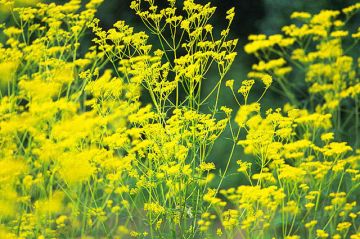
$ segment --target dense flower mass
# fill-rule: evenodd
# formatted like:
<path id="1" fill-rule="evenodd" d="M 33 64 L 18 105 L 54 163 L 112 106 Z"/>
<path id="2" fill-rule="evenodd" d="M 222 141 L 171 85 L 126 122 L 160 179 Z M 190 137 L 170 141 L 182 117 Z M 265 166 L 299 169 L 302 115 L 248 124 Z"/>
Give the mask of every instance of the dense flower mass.
<path id="1" fill-rule="evenodd" d="M 234 7 L 226 12 L 227 27 L 217 34 L 209 21 L 216 10 L 210 3 L 203 5 L 190 0 L 166 0 L 166 7 L 160 7 L 155 0 L 134 0 L 130 7 L 146 26 L 148 32 L 138 31 L 123 21 L 116 22 L 111 29 L 103 29 L 95 14 L 103 0 L 71 0 L 61 5 L 34 0 L 28 1 L 0 0 L 0 9 L 9 15 L 8 20 L 0 24 L 0 170 L 0 239 L 85 238 L 352 238 L 360 238 L 360 154 L 359 75 L 360 59 L 348 52 L 353 47 L 358 47 L 360 31 L 351 32 L 345 24 L 360 11 L 360 3 L 338 11 L 324 10 L 317 14 L 296 11 L 290 17 L 298 22 L 282 28 L 283 33 L 271 36 L 251 35 L 244 50 L 260 59 L 235 90 L 235 80 L 225 78 L 236 57 L 237 39 L 230 39 L 230 28 L 235 12 Z M 261 101 L 274 84 L 279 84 L 289 103 L 278 109 L 263 109 Z M 226 169 L 218 169 L 212 150 L 226 129 L 230 132 L 230 152 L 221 160 L 226 162 Z M 219 103 L 220 93 L 224 88 L 232 93 L 238 106 L 235 110 Z M 224 186 L 233 161 L 238 167 L 233 171 L 244 179 L 230 186 Z M 84 44 L 83 38 L 87 32 L 93 33 L 92 45 Z M 257 100 L 249 97 L 258 85 L 263 88 Z M 299 81 L 308 97 L 307 102 L 298 94 Z M 154 35 L 159 43 L 152 45 L 150 34 Z M 237 148 L 243 149 L 244 155 L 237 155 Z M 217 79 L 213 86 L 209 77 Z M 151 100 L 144 104 L 144 95 Z"/>

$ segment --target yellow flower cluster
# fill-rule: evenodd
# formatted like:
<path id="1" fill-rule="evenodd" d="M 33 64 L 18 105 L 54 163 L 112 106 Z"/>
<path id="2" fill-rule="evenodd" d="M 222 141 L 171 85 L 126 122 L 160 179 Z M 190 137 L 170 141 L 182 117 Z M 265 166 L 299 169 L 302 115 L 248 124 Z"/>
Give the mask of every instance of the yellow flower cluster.
<path id="1" fill-rule="evenodd" d="M 317 108 L 311 109 L 321 113 L 331 113 L 338 116 L 333 118 L 334 123 L 343 127 L 337 130 L 358 130 L 358 122 L 356 125 L 357 129 L 347 123 L 357 119 L 354 115 L 358 115 L 358 98 L 360 93 L 359 70 L 356 57 L 350 54 L 353 47 L 357 47 L 359 34 L 358 32 L 349 33 L 347 23 L 359 12 L 359 4 L 355 4 L 339 11 L 323 10 L 316 14 L 312 14 L 305 12 L 295 12 L 290 16 L 297 22 L 281 29 L 283 33 L 269 36 L 261 35 L 256 35 L 248 37 L 251 42 L 244 47 L 246 52 L 254 55 L 259 59 L 259 63 L 253 66 L 254 74 L 263 73 L 272 75 L 279 84 L 281 89 L 293 105 L 300 108 L 302 103 L 299 99 L 303 97 L 298 93 L 293 93 L 293 89 L 301 87 L 298 81 L 302 80 L 307 86 L 307 91 L 316 103 Z M 300 79 L 288 80 L 287 75 L 291 72 L 306 75 Z M 346 116 L 338 117 L 345 111 L 354 111 Z M 359 146 L 359 138 L 355 143 Z M 344 118 L 351 118 L 345 122 Z M 350 45 L 346 40 L 352 41 Z M 353 103 L 357 106 L 352 107 Z M 352 103 L 348 103 L 349 99 Z"/>
<path id="2" fill-rule="evenodd" d="M 252 104 L 240 107 L 236 121 L 247 130 L 246 139 L 238 141 L 247 154 L 251 154 L 260 169 L 255 173 L 250 162 L 240 160 L 237 162 L 239 166 L 238 172 L 242 173 L 249 181 L 250 186 L 240 186 L 237 190 L 233 188 L 219 191 L 235 206 L 231 213 L 232 217 L 227 216 L 230 211 L 225 211 L 223 225 L 228 235 L 241 235 L 245 238 L 253 238 L 255 231 L 257 236 L 274 235 L 276 228 L 276 220 L 282 220 L 282 227 L 278 228 L 285 238 L 292 236 L 294 232 L 302 231 L 321 238 L 325 238 L 338 232 L 343 235 L 348 235 L 351 222 L 359 224 L 351 219 L 357 218 L 357 200 L 353 192 L 357 187 L 360 178 L 359 171 L 360 156 L 358 151 L 349 157 L 349 152 L 354 150 L 344 142 L 334 142 L 334 133 L 328 132 L 332 127 L 330 116 L 317 113 L 310 113 L 306 110 L 299 110 L 286 107 L 284 113 L 279 109 L 274 112 L 269 110 L 264 118 L 259 111 L 254 111 Z M 344 222 L 337 222 L 336 217 Z M 346 192 L 339 191 L 343 188 Z"/>
<path id="3" fill-rule="evenodd" d="M 261 35 L 249 35 L 250 42 L 245 47 L 245 51 L 256 56 L 259 60 L 248 74 L 248 78 L 259 79 L 270 75 L 282 89 L 289 102 L 283 109 L 269 109 L 264 115 L 261 111 L 259 101 L 247 102 L 247 96 L 255 81 L 244 80 L 239 91 L 245 99 L 244 104 L 239 103 L 240 107 L 234 121 L 246 131 L 245 138 L 238 140 L 238 144 L 242 146 L 246 154 L 250 155 L 250 159 L 237 160 L 238 170 L 248 181 L 248 185 L 243 185 L 236 188 L 223 189 L 219 192 L 227 199 L 229 210 L 225 211 L 219 206 L 213 207 L 222 217 L 221 223 L 227 238 L 270 238 L 274 236 L 282 238 L 357 238 L 359 219 L 359 201 L 357 195 L 359 180 L 360 151 L 358 150 L 359 142 L 357 138 L 359 134 L 359 95 L 356 91 L 359 87 L 358 66 L 354 57 L 346 54 L 346 45 L 342 39 L 354 40 L 354 47 L 357 43 L 356 33 L 352 35 L 347 31 L 345 23 L 359 11 L 359 3 L 342 10 L 347 21 L 339 21 L 340 11 L 325 10 L 315 15 L 305 12 L 295 12 L 290 16 L 301 23 L 283 27 L 283 34 L 269 36 Z M 301 84 L 289 81 L 288 73 L 297 74 L 298 68 L 307 86 L 307 92 L 311 95 L 304 104 L 298 99 L 302 98 L 295 89 Z M 354 130 L 355 139 L 350 141 L 351 147 L 348 142 L 339 140 L 339 131 L 344 130 Z M 230 81 L 226 85 L 233 91 L 234 82 Z M 352 126 L 341 120 L 343 113 Z M 344 101 L 349 98 L 353 103 Z"/>
<path id="4" fill-rule="evenodd" d="M 153 1 L 148 1 L 151 13 L 144 13 L 139 10 L 140 2 L 133 1 L 132 6 L 141 17 L 156 24 L 148 26 L 150 31 L 167 26 L 172 30 L 183 31 L 184 38 L 174 34 L 170 46 L 160 31 L 157 32 L 162 42 L 173 51 L 173 60 L 169 60 L 167 48 L 152 51 L 146 32 L 136 32 L 123 21 L 116 22 L 113 28 L 106 31 L 99 27 L 99 20 L 94 17 L 101 0 L 92 0 L 83 6 L 81 0 L 72 0 L 62 5 L 39 3 L 31 7 L 18 7 L 7 1 L 8 9 L 13 13 L 15 25 L 6 27 L 3 32 L 5 41 L 0 45 L 0 79 L 1 85 L 0 116 L 0 236 L 6 238 L 64 238 L 97 236 L 103 238 L 111 235 L 115 238 L 178 234 L 193 235 L 200 226 L 204 230 L 209 223 L 198 220 L 215 220 L 214 216 L 198 214 L 207 207 L 202 201 L 204 192 L 213 177 L 210 171 L 215 170 L 215 164 L 207 159 L 216 140 L 229 124 L 231 109 L 217 105 L 222 80 L 234 60 L 237 40 L 226 40 L 235 10 L 229 10 L 227 17 L 229 24 L 218 40 L 214 37 L 211 24 L 196 26 L 197 22 L 208 22 L 216 8 L 187 1 L 182 4 L 187 17 L 176 15 L 175 2 L 169 1 L 169 7 L 158 13 Z M 219 69 L 219 81 L 206 96 L 200 95 L 202 82 L 213 64 L 217 64 Z M 94 44 L 86 50 L 82 44 L 83 35 L 90 28 L 95 35 Z M 140 101 L 143 89 L 147 90 L 153 103 L 145 106 Z M 216 101 L 212 110 L 206 113 L 200 111 L 200 107 L 212 99 Z M 189 97 L 181 98 L 179 91 L 186 91 Z M 180 46 L 187 54 L 179 56 Z"/>

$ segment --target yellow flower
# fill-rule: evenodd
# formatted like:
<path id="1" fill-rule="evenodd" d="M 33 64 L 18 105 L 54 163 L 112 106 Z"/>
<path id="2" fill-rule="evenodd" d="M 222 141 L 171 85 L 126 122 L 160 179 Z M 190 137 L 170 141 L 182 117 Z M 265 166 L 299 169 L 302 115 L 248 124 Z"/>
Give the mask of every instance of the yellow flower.
<path id="1" fill-rule="evenodd" d="M 289 236 L 286 236 L 285 239 L 300 239 L 301 237 L 297 235 L 293 235 Z"/>
<path id="2" fill-rule="evenodd" d="M 234 81 L 235 80 L 230 80 L 226 81 L 226 86 L 230 88 L 231 89 L 233 89 Z"/>
<path id="3" fill-rule="evenodd" d="M 295 19 L 307 19 L 311 18 L 311 14 L 307 12 L 293 12 L 290 17 L 290 18 Z"/>
<path id="4" fill-rule="evenodd" d="M 313 220 L 305 224 L 305 227 L 308 228 L 312 228 L 317 224 L 317 220 Z"/>
<path id="5" fill-rule="evenodd" d="M 18 67 L 18 63 L 13 61 L 11 62 L 4 62 L 0 63 L 0 87 L 7 86 L 7 84 L 11 81 L 12 81 Z"/>
<path id="6" fill-rule="evenodd" d="M 149 203 L 145 203 L 144 206 L 144 210 L 149 212 L 150 213 L 161 214 L 165 213 L 165 208 L 156 202 L 153 202 Z"/>
<path id="7" fill-rule="evenodd" d="M 349 222 L 341 222 L 340 224 L 339 222 L 336 228 L 336 230 L 341 232 L 342 231 L 347 230 L 352 224 Z"/>
<path id="8" fill-rule="evenodd" d="M 209 171 L 215 169 L 215 167 L 214 163 L 211 162 L 209 163 L 202 162 L 199 166 L 200 170 L 203 171 Z"/>
<path id="9" fill-rule="evenodd" d="M 36 201 L 34 205 L 36 212 L 37 213 L 41 215 L 52 214 L 58 213 L 62 211 L 64 204 L 63 206 L 63 201 L 65 196 L 64 192 L 59 191 L 55 191 L 49 198 Z"/>
<path id="10" fill-rule="evenodd" d="M 260 108 L 260 104 L 256 103 L 252 103 L 254 104 L 246 105 L 241 106 L 235 118 L 235 122 L 240 126 L 244 126 L 247 121 L 249 117 L 252 113 L 256 113 L 259 112 Z"/>
<path id="11" fill-rule="evenodd" d="M 89 180 L 95 171 L 95 168 L 91 165 L 90 160 L 92 156 L 89 152 L 85 151 L 80 153 L 69 153 L 62 155 L 59 161 L 60 165 L 59 173 L 62 179 L 67 183 L 71 185 L 83 182 Z"/>
<path id="12" fill-rule="evenodd" d="M 328 142 L 334 139 L 334 133 L 325 133 L 321 135 L 321 140 L 325 142 Z"/>
<path id="13" fill-rule="evenodd" d="M 320 238 L 328 238 L 329 235 L 326 231 L 318 229 L 316 231 L 316 236 Z"/>

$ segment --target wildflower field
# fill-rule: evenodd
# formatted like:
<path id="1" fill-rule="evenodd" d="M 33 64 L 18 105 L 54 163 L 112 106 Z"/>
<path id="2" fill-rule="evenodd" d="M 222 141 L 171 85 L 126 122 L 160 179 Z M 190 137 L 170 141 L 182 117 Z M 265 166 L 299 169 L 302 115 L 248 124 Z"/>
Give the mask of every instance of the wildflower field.
<path id="1" fill-rule="evenodd" d="M 244 79 L 231 79 L 228 74 L 238 54 L 238 40 L 232 37 L 231 30 L 236 8 L 229 8 L 224 19 L 225 28 L 217 32 L 211 21 L 216 9 L 211 3 L 201 4 L 193 0 L 134 0 L 127 8 L 142 21 L 145 31 L 130 26 L 124 20 L 114 23 L 112 29 L 104 29 L 95 15 L 104 0 L 69 0 L 62 4 L 33 0 L 0 0 L 0 9 L 3 13 L 0 24 L 0 239 L 141 238 L 145 239 L 278 238 L 294 239 L 307 238 L 360 239 L 360 16 L 360 2 L 340 10 L 323 10 L 317 13 L 295 12 L 288 17 L 292 23 L 283 27 L 274 35 L 250 35 L 246 44 L 239 47 L 258 60 Z M 262 104 L 271 90 L 281 93 L 287 102 L 279 108 L 271 108 Z M 232 98 L 237 106 L 222 104 L 224 92 Z M 216 154 L 220 141 L 227 149 L 223 155 Z M 228 180 L 235 175 L 238 180 Z"/>

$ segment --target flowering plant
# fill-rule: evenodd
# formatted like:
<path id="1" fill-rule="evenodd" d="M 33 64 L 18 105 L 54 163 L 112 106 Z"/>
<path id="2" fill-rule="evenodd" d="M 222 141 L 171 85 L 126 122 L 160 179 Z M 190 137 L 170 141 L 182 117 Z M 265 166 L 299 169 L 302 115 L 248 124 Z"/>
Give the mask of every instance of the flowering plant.
<path id="1" fill-rule="evenodd" d="M 166 8 L 160 8 L 154 0 L 134 0 L 130 6 L 146 25 L 148 32 L 138 32 L 123 21 L 116 22 L 110 30 L 103 30 L 94 15 L 102 0 L 90 0 L 84 7 L 80 0 L 72 0 L 62 5 L 38 3 L 28 6 L 20 6 L 11 0 L 0 0 L 13 18 L 0 25 L 3 30 L 0 47 L 0 238 L 222 238 L 353 238 L 359 238 L 359 201 L 358 188 L 360 183 L 358 139 L 353 145 L 338 141 L 341 130 L 348 129 L 347 121 L 338 116 L 345 109 L 353 110 L 348 115 L 357 138 L 359 126 L 359 64 L 343 50 L 342 39 L 354 38 L 356 46 L 359 33 L 347 33 L 344 21 L 334 19 L 341 13 L 336 11 L 323 11 L 313 17 L 308 13 L 295 13 L 291 16 L 304 22 L 302 26 L 291 25 L 283 28 L 285 36 L 250 36 L 244 50 L 260 58 L 236 92 L 233 80 L 225 80 L 236 55 L 237 39 L 228 39 L 235 12 L 234 7 L 226 12 L 227 27 L 217 35 L 209 21 L 217 9 L 210 4 L 200 5 L 191 0 L 182 1 L 180 8 L 175 0 L 167 0 Z M 305 73 L 311 107 L 302 104 L 286 76 L 293 68 L 287 64 L 300 67 Z M 281 109 L 261 110 L 261 100 L 274 83 L 280 85 L 290 102 Z M 230 131 L 230 151 L 226 158 L 226 168 L 222 171 L 217 170 L 211 151 L 226 128 Z M 239 165 L 237 171 L 247 180 L 227 189 L 223 184 L 233 160 Z M 231 107 L 219 105 L 219 97 L 223 87 L 227 86 L 238 104 L 237 113 L 233 116 Z M 347 20 L 359 11 L 360 3 L 342 10 Z M 255 100 L 248 97 L 256 84 L 264 86 L 259 98 Z M 91 31 L 94 35 L 93 44 L 87 48 L 83 41 L 84 35 Z M 241 160 L 235 160 L 237 147 L 241 147 L 248 156 Z M 149 33 L 157 39 L 160 49 L 154 49 Z M 342 103 L 345 98 L 350 98 L 355 107 Z M 210 74 L 217 79 L 214 85 L 209 85 Z M 149 104 L 142 103 L 144 95 L 150 98 Z M 217 183 L 212 182 L 216 175 L 219 179 Z"/>

